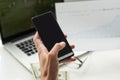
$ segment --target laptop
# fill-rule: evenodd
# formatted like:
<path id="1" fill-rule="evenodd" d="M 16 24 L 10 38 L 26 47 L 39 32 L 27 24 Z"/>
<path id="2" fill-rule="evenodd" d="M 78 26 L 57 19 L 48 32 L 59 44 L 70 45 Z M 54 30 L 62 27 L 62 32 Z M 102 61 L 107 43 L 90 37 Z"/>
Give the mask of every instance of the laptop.
<path id="1" fill-rule="evenodd" d="M 31 19 L 33 16 L 41 14 L 50 10 L 55 13 L 54 3 L 57 2 L 62 2 L 65 0 L 9 0 L 7 1 L 4 0 L 0 1 L 0 26 L 1 38 L 4 48 L 18 61 L 29 71 L 32 72 L 30 64 L 32 63 L 36 63 L 38 62 L 37 49 L 36 49 L 33 41 L 33 37 L 35 33 L 36 32 L 34 27 L 33 27 Z"/>

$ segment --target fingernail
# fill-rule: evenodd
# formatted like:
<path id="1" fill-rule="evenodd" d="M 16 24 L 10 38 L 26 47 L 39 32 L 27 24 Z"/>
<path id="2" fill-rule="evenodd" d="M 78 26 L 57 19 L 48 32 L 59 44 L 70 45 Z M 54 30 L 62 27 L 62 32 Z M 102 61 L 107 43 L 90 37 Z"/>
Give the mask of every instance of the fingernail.
<path id="1" fill-rule="evenodd" d="M 67 44 L 64 42 L 60 42 L 61 45 L 64 46 Z"/>

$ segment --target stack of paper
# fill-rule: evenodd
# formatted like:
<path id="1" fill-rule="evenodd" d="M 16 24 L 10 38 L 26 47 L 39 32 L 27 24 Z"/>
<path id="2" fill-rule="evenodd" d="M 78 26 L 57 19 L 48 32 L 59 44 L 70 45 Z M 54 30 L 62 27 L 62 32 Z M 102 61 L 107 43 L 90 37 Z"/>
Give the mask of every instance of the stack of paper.
<path id="1" fill-rule="evenodd" d="M 75 44 L 76 46 L 76 48 L 74 48 L 78 51 L 79 50 L 94 50 L 113 49 L 120 48 L 120 26 L 120 5 L 120 1 L 84 1 L 80 1 L 78 2 L 72 2 L 60 3 L 56 3 L 56 13 L 58 22 L 60 25 L 63 31 L 63 32 L 69 36 L 68 39 L 69 42 Z"/>

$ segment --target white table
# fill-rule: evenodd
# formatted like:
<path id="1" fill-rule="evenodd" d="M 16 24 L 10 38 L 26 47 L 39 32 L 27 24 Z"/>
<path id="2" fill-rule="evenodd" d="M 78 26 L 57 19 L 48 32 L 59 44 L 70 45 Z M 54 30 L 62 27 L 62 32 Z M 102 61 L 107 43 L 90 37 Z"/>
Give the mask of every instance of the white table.
<path id="1" fill-rule="evenodd" d="M 0 80 L 34 80 L 32 74 L 27 71 L 21 64 L 18 64 L 20 63 L 15 60 L 17 59 L 12 58 L 14 57 L 10 55 L 3 47 L 1 43 L 1 39 L 0 41 Z"/>
<path id="2" fill-rule="evenodd" d="M 77 71 L 72 71 L 68 74 L 72 75 L 68 77 L 68 80 L 120 80 L 120 50 L 111 50 L 107 51 L 99 51 L 93 52 L 93 53 L 89 55 L 87 60 L 82 67 L 82 68 Z"/>
<path id="3" fill-rule="evenodd" d="M 69 70 L 68 73 L 68 80 L 119 80 L 120 78 L 120 50 L 110 50 L 108 51 L 96 51 L 89 54 L 87 59 L 83 66 L 78 70 L 74 70 L 64 66 L 59 68 L 61 69 L 59 70 Z M 4 49 L 0 41 L 0 80 L 34 80 L 34 79 L 31 73 L 30 73 L 18 62 Z"/>

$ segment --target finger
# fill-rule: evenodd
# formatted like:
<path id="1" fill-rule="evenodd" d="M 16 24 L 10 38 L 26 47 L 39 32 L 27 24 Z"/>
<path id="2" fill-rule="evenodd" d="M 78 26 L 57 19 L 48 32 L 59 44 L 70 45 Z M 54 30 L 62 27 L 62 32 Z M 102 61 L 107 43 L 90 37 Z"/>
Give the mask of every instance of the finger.
<path id="1" fill-rule="evenodd" d="M 70 46 L 72 50 L 73 49 L 75 48 L 75 45 L 72 45 Z"/>
<path id="2" fill-rule="evenodd" d="M 65 38 L 67 38 L 67 36 L 68 35 L 64 34 Z"/>
<path id="3" fill-rule="evenodd" d="M 47 49 L 42 42 L 38 34 L 38 33 L 37 31 L 33 39 L 33 40 L 38 51 L 38 53 L 46 53 Z"/>
<path id="4" fill-rule="evenodd" d="M 52 49 L 51 49 L 50 53 L 56 54 L 57 55 L 59 51 L 63 49 L 65 46 L 66 45 L 65 42 L 59 42 L 61 43 L 56 43 Z"/>

